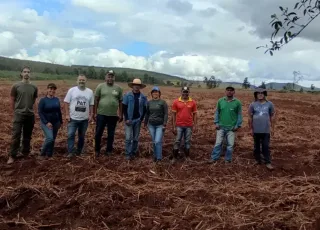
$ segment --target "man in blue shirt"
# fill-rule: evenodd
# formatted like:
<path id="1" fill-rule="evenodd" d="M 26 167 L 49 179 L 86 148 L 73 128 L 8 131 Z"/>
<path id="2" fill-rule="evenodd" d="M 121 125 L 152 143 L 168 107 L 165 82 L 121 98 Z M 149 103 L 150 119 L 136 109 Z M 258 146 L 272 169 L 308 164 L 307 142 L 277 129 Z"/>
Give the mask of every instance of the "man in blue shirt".
<path id="1" fill-rule="evenodd" d="M 132 160 L 136 156 L 138 148 L 138 143 L 140 132 L 141 124 L 144 118 L 146 111 L 147 101 L 146 97 L 140 90 L 146 87 L 146 85 L 142 84 L 140 79 L 134 79 L 133 82 L 127 85 L 133 90 L 124 95 L 123 102 L 123 109 L 125 120 L 125 151 L 127 160 Z"/>
<path id="2" fill-rule="evenodd" d="M 273 103 L 266 99 L 267 95 L 267 91 L 264 89 L 257 88 L 254 93 L 255 101 L 250 104 L 248 118 L 249 116 L 249 127 L 252 135 L 254 139 L 254 156 L 257 164 L 261 164 L 261 153 L 260 149 L 262 144 L 262 153 L 264 162 L 267 168 L 271 170 L 274 168 L 271 164 L 270 149 L 269 150 L 270 140 L 270 133 L 272 134 L 273 129 L 274 125 L 274 119 L 275 111 Z"/>

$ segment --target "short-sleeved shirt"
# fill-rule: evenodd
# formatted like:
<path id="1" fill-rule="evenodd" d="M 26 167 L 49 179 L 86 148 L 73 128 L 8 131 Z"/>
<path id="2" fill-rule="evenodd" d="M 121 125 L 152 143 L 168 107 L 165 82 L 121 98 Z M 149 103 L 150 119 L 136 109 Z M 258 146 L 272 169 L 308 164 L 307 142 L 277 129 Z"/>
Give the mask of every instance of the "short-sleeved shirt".
<path id="1" fill-rule="evenodd" d="M 94 106 L 94 95 L 92 90 L 88 88 L 84 89 L 86 90 L 81 90 L 76 86 L 69 89 L 64 101 L 65 102 L 70 104 L 69 107 L 70 118 L 76 120 L 86 120 L 89 118 L 89 114 L 90 106 Z"/>
<path id="2" fill-rule="evenodd" d="M 172 108 L 172 112 L 176 112 L 176 126 L 179 127 L 192 127 L 193 125 L 193 119 L 194 113 L 198 112 L 197 111 L 197 107 L 196 103 L 193 99 L 189 97 L 188 101 L 183 101 L 181 97 L 180 97 L 173 102 Z"/>
<path id="3" fill-rule="evenodd" d="M 118 110 L 119 104 L 123 99 L 123 90 L 117 85 L 110 86 L 106 83 L 102 83 L 97 86 L 95 93 L 95 97 L 99 97 L 99 102 L 97 110 L 98 115 L 113 116 L 118 116 L 117 112 Z"/>
<path id="4" fill-rule="evenodd" d="M 257 101 L 252 103 L 251 103 L 249 107 L 249 111 L 253 116 L 253 132 L 256 133 L 270 133 L 270 118 L 274 112 L 274 106 L 272 102 L 268 101 L 264 102 L 266 103 L 261 103 Z"/>
<path id="5" fill-rule="evenodd" d="M 19 82 L 19 83 L 14 84 L 11 90 L 11 96 L 15 98 L 15 102 L 14 111 L 16 114 L 27 115 L 34 115 L 34 111 L 33 107 L 37 97 L 38 97 L 38 88 L 34 85 L 30 83 Z"/>

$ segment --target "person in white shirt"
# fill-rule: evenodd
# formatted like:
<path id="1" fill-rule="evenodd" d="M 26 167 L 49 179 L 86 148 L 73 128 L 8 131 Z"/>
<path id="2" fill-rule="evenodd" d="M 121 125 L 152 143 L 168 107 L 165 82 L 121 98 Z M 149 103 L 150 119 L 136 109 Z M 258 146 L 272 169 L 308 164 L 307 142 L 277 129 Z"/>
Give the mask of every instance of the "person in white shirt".
<path id="1" fill-rule="evenodd" d="M 67 129 L 68 137 L 67 144 L 68 142 L 68 157 L 74 156 L 74 154 L 79 155 L 84 152 L 83 151 L 85 136 L 89 123 L 92 119 L 93 113 L 94 99 L 94 95 L 92 90 L 86 87 L 87 80 L 86 76 L 82 74 L 78 76 L 77 82 L 78 86 L 73 87 L 69 89 L 67 94 L 64 100 L 65 104 L 66 119 L 68 123 Z M 77 150 L 74 146 L 75 140 L 75 134 L 78 129 L 78 141 Z"/>

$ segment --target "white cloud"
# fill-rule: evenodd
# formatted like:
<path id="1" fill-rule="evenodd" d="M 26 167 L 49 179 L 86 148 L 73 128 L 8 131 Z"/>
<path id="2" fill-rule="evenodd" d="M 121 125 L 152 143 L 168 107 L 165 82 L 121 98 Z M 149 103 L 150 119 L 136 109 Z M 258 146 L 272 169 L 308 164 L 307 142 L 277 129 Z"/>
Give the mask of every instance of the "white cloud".
<path id="1" fill-rule="evenodd" d="M 84 7 L 99 13 L 115 13 L 113 14 L 120 13 L 128 13 L 131 11 L 132 5 L 131 7 L 131 2 L 127 0 L 117 0 L 116 2 L 113 0 L 102 0 L 104 1 L 98 0 L 72 0 L 72 4 L 76 6 Z"/>

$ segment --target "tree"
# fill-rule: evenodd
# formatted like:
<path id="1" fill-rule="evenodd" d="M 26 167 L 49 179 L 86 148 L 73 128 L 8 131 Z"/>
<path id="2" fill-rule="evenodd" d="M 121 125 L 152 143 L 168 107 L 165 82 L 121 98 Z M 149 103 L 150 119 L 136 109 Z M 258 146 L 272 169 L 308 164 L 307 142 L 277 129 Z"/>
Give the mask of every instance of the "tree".
<path id="1" fill-rule="evenodd" d="M 264 81 L 263 81 L 259 87 L 259 88 L 266 89 L 266 85 Z"/>
<path id="2" fill-rule="evenodd" d="M 244 80 L 243 85 L 242 83 L 242 87 L 246 89 L 250 88 L 250 84 L 248 80 L 248 78 L 247 76 Z"/>
<path id="3" fill-rule="evenodd" d="M 220 85 L 222 81 L 218 79 L 215 78 L 215 76 L 211 76 L 209 79 L 206 77 L 204 77 L 204 82 L 207 86 L 208 89 L 216 88 L 220 86 L 218 85 Z"/>
<path id="4" fill-rule="evenodd" d="M 316 18 L 320 15 L 320 0 L 299 0 L 293 5 L 295 10 L 290 13 L 287 6 L 286 8 L 279 6 L 281 13 L 280 17 L 275 14 L 271 15 L 272 19 L 270 23 L 274 30 L 271 36 L 271 48 L 267 45 L 257 47 L 257 49 L 262 47 L 266 49 L 265 53 L 269 52 L 272 57 L 274 51 L 278 51 L 283 46 L 287 44 L 295 38 Z M 283 37 L 282 35 L 280 39 L 277 35 L 280 30 L 284 31 Z"/>
<path id="5" fill-rule="evenodd" d="M 179 85 L 181 84 L 179 80 L 176 84 L 178 85 L 176 86 L 181 86 Z"/>
<path id="6" fill-rule="evenodd" d="M 312 91 L 316 90 L 315 89 L 315 87 L 313 83 L 310 88 L 311 88 Z"/>
<path id="7" fill-rule="evenodd" d="M 303 87 L 300 88 L 300 93 L 303 93 L 304 89 L 303 91 Z"/>
<path id="8" fill-rule="evenodd" d="M 104 79 L 106 74 L 106 73 L 105 69 L 101 68 L 103 69 L 100 69 L 99 75 L 99 79 Z"/>
<path id="9" fill-rule="evenodd" d="M 96 79 L 97 78 L 97 74 L 95 70 L 94 66 L 90 66 L 88 69 L 88 73 L 87 77 L 92 79 Z"/>
<path id="10" fill-rule="evenodd" d="M 295 90 L 295 85 L 298 84 L 302 79 L 303 81 L 303 75 L 298 71 L 293 71 L 293 76 L 294 74 L 292 89 Z"/>
<path id="11" fill-rule="evenodd" d="M 272 82 L 269 86 L 269 89 L 273 90 L 273 85 Z"/>
<path id="12" fill-rule="evenodd" d="M 56 68 L 56 71 L 55 71 L 57 75 L 60 75 L 60 70 L 59 72 L 58 68 Z"/>

